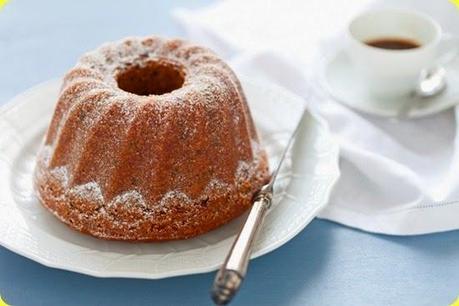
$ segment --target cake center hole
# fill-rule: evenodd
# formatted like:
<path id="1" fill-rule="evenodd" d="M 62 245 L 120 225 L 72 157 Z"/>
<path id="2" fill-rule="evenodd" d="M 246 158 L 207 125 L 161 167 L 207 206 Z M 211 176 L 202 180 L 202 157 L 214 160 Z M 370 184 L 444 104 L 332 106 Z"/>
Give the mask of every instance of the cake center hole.
<path id="1" fill-rule="evenodd" d="M 160 95 L 171 92 L 176 89 L 177 89 L 183 86 L 185 75 L 183 69 L 175 64 L 164 61 L 151 61 L 141 66 L 133 66 L 126 69 L 118 74 L 116 79 L 119 87 L 121 89 L 128 92 L 139 95 Z"/>

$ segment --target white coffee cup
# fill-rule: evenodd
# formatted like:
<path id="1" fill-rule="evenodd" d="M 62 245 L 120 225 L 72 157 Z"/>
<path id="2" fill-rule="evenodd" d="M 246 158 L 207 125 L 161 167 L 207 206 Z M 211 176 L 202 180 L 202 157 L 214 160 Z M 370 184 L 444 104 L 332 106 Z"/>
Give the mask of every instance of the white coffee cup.
<path id="1" fill-rule="evenodd" d="M 422 69 L 429 68 L 438 65 L 440 58 L 444 58 L 446 54 L 440 55 L 440 43 L 448 39 L 443 36 L 441 28 L 438 23 L 428 16 L 414 11 L 389 9 L 367 11 L 353 19 L 348 28 L 349 43 L 348 52 L 352 62 L 371 94 L 379 96 L 397 96 L 409 94 L 415 87 Z M 394 50 L 371 46 L 365 43 L 374 40 L 382 39 L 401 39 L 415 42 L 420 46 L 410 49 Z"/>

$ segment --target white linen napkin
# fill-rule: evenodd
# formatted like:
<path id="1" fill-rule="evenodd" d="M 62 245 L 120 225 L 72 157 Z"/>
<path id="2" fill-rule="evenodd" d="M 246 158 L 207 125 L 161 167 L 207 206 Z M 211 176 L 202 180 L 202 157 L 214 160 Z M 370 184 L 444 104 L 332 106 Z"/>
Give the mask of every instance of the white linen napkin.
<path id="1" fill-rule="evenodd" d="M 263 0 L 226 0 L 197 11 L 192 11 L 181 9 L 174 12 L 174 17 L 182 25 L 190 39 L 209 46 L 229 61 L 230 65 L 238 72 L 254 77 L 264 78 L 280 85 L 305 98 L 308 107 L 325 118 L 341 146 L 341 158 L 340 163 L 342 175 L 333 193 L 328 206 L 319 216 L 350 226 L 373 232 L 401 235 L 422 234 L 450 230 L 459 228 L 459 141 L 457 134 L 456 118 L 459 114 L 457 108 L 423 119 L 400 121 L 365 115 L 351 110 L 333 100 L 321 85 L 319 76 L 329 56 L 339 48 L 339 38 L 351 17 L 370 6 L 401 7 L 423 11 L 437 19 L 446 32 L 459 32 L 459 13 L 449 1 L 411 0 L 398 0 L 386 1 L 382 4 L 363 0 L 344 1 L 314 0 L 267 1 Z"/>

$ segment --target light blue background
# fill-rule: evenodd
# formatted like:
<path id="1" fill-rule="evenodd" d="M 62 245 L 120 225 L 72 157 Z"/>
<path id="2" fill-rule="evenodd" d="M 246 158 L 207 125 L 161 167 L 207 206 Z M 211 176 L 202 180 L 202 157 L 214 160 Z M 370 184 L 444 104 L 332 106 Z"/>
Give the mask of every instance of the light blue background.
<path id="1" fill-rule="evenodd" d="M 393 237 L 369 234 L 324 221 L 316 220 L 294 239 L 281 248 L 252 262 L 247 279 L 234 305 L 449 305 L 459 294 L 459 231 L 414 237 Z M 97 46 L 103 42 L 128 36 L 154 34 L 177 36 L 181 34 L 170 18 L 170 10 L 177 6 L 197 7 L 209 4 L 209 0 L 189 1 L 52 1 L 12 0 L 0 13 L 0 105 L 34 84 L 62 75 L 73 65 L 80 54 Z M 155 281 L 122 279 L 99 279 L 64 271 L 47 268 L 0 247 L 0 293 L 12 305 L 211 305 L 207 294 L 215 273 L 210 273 Z"/>

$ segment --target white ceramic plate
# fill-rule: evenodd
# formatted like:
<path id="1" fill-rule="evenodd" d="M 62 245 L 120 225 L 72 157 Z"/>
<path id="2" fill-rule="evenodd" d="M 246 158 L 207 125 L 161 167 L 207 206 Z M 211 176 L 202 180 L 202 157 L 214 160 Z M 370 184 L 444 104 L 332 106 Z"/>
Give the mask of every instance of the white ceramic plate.
<path id="1" fill-rule="evenodd" d="M 325 69 L 325 82 L 331 95 L 338 101 L 356 110 L 374 115 L 389 117 L 394 117 L 403 112 L 404 116 L 414 118 L 426 116 L 434 114 L 452 107 L 459 103 L 459 88 L 454 85 L 459 83 L 459 56 L 446 66 L 447 72 L 447 80 L 448 86 L 445 92 L 435 97 L 427 99 L 422 99 L 407 97 L 403 97 L 395 99 L 382 98 L 375 97 L 369 94 L 362 81 L 356 73 L 353 68 L 349 58 L 342 49 L 327 65 Z M 409 105 L 407 112 L 405 105 Z"/>
<path id="2" fill-rule="evenodd" d="M 17 253 L 48 266 L 101 277 L 125 277 L 153 279 L 212 271 L 221 264 L 244 218 L 242 217 L 214 231 L 190 240 L 159 243 L 131 243 L 100 240 L 77 232 L 67 227 L 44 209 L 33 194 L 32 174 L 35 163 L 35 156 L 53 111 L 61 80 L 54 80 L 39 85 L 18 96 L 0 110 L 0 244 Z M 309 114 L 305 117 L 298 139 L 292 151 L 292 155 L 277 188 L 274 205 L 267 218 L 262 232 L 256 244 L 253 257 L 260 256 L 281 246 L 302 230 L 327 203 L 331 189 L 339 175 L 338 164 L 338 149 L 323 122 Z M 300 113 L 302 103 L 300 99 L 276 86 L 243 80 L 243 85 L 247 95 L 254 118 L 269 154 L 271 166 L 275 163 L 294 123 L 292 119 Z"/>

